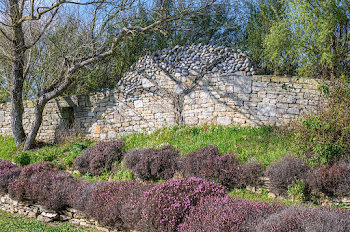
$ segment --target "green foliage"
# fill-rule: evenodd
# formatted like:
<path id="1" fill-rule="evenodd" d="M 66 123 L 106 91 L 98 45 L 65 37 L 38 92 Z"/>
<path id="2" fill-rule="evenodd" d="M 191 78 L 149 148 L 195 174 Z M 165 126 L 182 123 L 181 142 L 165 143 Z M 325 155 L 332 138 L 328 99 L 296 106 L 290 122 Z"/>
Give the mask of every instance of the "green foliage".
<path id="1" fill-rule="evenodd" d="M 125 166 L 122 162 L 121 164 L 117 165 L 116 170 L 117 170 L 115 174 L 113 175 L 112 179 L 116 181 L 123 180 L 134 180 L 133 173 L 127 168 Z"/>
<path id="2" fill-rule="evenodd" d="M 30 164 L 31 162 L 31 155 L 27 152 L 21 152 L 23 153 L 16 154 L 13 159 L 14 163 L 18 164 L 22 166 L 25 166 Z"/>
<path id="3" fill-rule="evenodd" d="M 294 201 L 288 200 L 283 200 L 275 198 L 270 198 L 268 195 L 269 191 L 265 189 L 263 189 L 258 193 L 251 192 L 245 189 L 235 189 L 230 192 L 229 193 L 230 196 L 234 198 L 237 198 L 251 200 L 257 202 L 259 201 L 264 202 L 270 203 L 275 202 L 283 203 L 289 205 L 296 205 L 299 203 Z"/>
<path id="4" fill-rule="evenodd" d="M 270 63 L 266 57 L 265 46 L 274 53 L 274 62 L 276 63 L 277 58 L 276 57 L 279 51 L 275 51 L 276 48 L 283 49 L 281 46 L 284 42 L 285 38 L 284 34 L 283 34 L 278 31 L 281 25 L 280 23 L 285 13 L 287 5 L 285 1 L 281 0 L 258 0 L 254 1 L 249 1 L 246 5 L 248 12 L 248 17 L 247 22 L 245 26 L 245 37 L 243 42 L 243 46 L 245 46 L 248 51 L 249 56 L 253 61 L 265 74 L 269 74 L 279 68 L 276 66 L 271 66 Z M 274 45 L 270 42 L 275 36 L 279 36 L 284 39 L 276 45 Z M 269 36 L 270 31 L 273 33 Z M 283 73 L 282 71 L 278 71 L 279 73 Z M 267 39 L 266 37 L 269 35 Z"/>
<path id="5" fill-rule="evenodd" d="M 288 22 L 284 20 L 280 20 L 271 26 L 270 31 L 265 37 L 263 41 L 263 45 L 264 49 L 263 53 L 264 57 L 264 60 L 268 61 L 266 64 L 268 68 L 273 70 L 275 75 L 284 74 L 293 74 L 295 70 L 295 58 L 296 60 L 294 49 L 293 39 L 293 35 L 290 29 L 290 26 Z"/>
<path id="6" fill-rule="evenodd" d="M 322 1 L 314 0 L 294 0 L 290 1 L 290 7 L 288 20 L 291 21 L 294 32 L 296 45 L 295 50 L 298 54 L 300 60 L 299 73 L 305 76 L 321 76 L 329 78 L 332 77 L 339 77 L 343 74 L 349 73 L 348 59 L 349 49 L 349 40 L 348 36 L 350 19 L 349 15 L 350 9 L 350 1 L 346 0 L 337 1 L 337 0 Z"/>
<path id="7" fill-rule="evenodd" d="M 47 225 L 37 220 L 32 220 L 19 216 L 15 216 L 6 212 L 2 211 L 0 211 L 0 231 L 16 231 L 37 232 L 39 231 L 44 232 L 83 232 L 85 231 L 96 232 L 99 230 L 93 229 L 84 229 L 80 227 L 73 226 L 72 224 L 68 223 L 61 223 L 54 225 L 55 224 L 49 225 Z"/>
<path id="8" fill-rule="evenodd" d="M 338 0 L 321 1 L 317 0 L 294 0 L 290 1 L 282 0 L 256 0 L 249 3 L 247 7 L 249 15 L 245 30 L 245 44 L 250 56 L 260 67 L 265 74 L 273 73 L 276 74 L 293 74 L 297 73 L 302 76 L 314 76 L 326 78 L 338 78 L 343 74 L 350 74 L 349 61 L 349 54 L 350 40 L 349 36 L 350 10 L 350 0 Z"/>
<path id="9" fill-rule="evenodd" d="M 69 150 L 68 150 L 62 158 L 62 163 L 63 165 L 68 167 L 72 166 L 73 163 L 75 159 L 78 155 L 82 153 L 82 151 L 89 147 L 91 145 L 93 145 L 93 143 L 89 141 L 79 141 L 74 143 L 73 143 Z"/>
<path id="10" fill-rule="evenodd" d="M 350 82 L 345 80 L 333 81 L 332 85 L 326 87 L 322 87 L 327 93 L 324 105 L 317 114 L 311 114 L 298 120 L 294 125 L 294 143 L 299 155 L 308 161 L 313 166 L 335 162 L 341 158 L 347 156 L 350 152 Z"/>
<path id="11" fill-rule="evenodd" d="M 62 144 L 58 145 L 48 145 L 44 146 L 39 149 L 30 150 L 25 152 L 20 152 L 16 147 L 13 139 L 9 137 L 4 137 L 0 136 L 0 159 L 15 161 L 14 162 L 23 166 L 26 165 L 36 163 L 42 161 L 49 161 L 61 166 L 70 167 L 77 156 L 82 153 L 83 150 L 94 143 L 91 141 L 80 138 L 75 138 Z"/>
<path id="12" fill-rule="evenodd" d="M 303 180 L 295 180 L 294 183 L 288 186 L 288 195 L 294 200 L 300 201 L 302 202 L 306 200 L 307 199 L 306 186 Z"/>
<path id="13" fill-rule="evenodd" d="M 11 160 L 13 155 L 17 150 L 17 148 L 14 141 L 12 137 L 6 136 L 4 136 L 0 135 L 0 158 L 4 160 Z"/>
<path id="14" fill-rule="evenodd" d="M 141 148 L 159 148 L 166 145 L 170 145 L 180 150 L 182 154 L 186 154 L 199 148 L 205 147 L 209 145 L 215 145 L 219 147 L 221 153 L 230 153 L 238 154 L 239 161 L 245 161 L 256 160 L 262 163 L 266 166 L 288 152 L 291 146 L 288 134 L 284 134 L 278 133 L 278 128 L 264 127 L 257 128 L 232 126 L 226 127 L 213 125 L 209 126 L 204 125 L 199 127 L 184 126 L 175 126 L 158 130 L 151 134 L 136 133 L 122 138 L 126 143 L 126 149 Z"/>

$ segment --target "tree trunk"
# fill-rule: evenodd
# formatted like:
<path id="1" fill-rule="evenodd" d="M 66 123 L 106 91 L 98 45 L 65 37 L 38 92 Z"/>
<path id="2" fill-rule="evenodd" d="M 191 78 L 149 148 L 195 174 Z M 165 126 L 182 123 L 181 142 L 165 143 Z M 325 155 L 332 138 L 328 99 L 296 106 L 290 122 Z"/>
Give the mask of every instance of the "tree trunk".
<path id="1" fill-rule="evenodd" d="M 23 104 L 23 97 L 22 97 L 24 81 L 24 70 L 25 52 L 26 50 L 23 31 L 22 24 L 17 22 L 18 17 L 20 17 L 18 5 L 18 1 L 14 0 L 10 2 L 10 13 L 13 26 L 12 28 L 13 32 L 12 51 L 12 75 L 11 102 L 11 116 L 12 118 L 11 125 L 14 139 L 17 147 L 20 147 L 22 143 L 25 139 L 25 133 L 23 127 L 23 121 L 22 123 L 24 109 Z"/>
<path id="2" fill-rule="evenodd" d="M 174 96 L 173 103 L 174 103 L 175 115 L 175 121 L 177 125 L 181 125 L 181 126 L 185 125 L 185 123 L 183 115 L 183 108 L 184 96 L 181 94 L 177 94 L 179 95 Z"/>
<path id="3" fill-rule="evenodd" d="M 42 122 L 43 118 L 43 111 L 47 101 L 40 102 L 40 99 L 38 103 L 35 107 L 34 114 L 34 120 L 32 126 L 24 144 L 23 149 L 24 150 L 29 150 L 32 146 L 33 145 L 38 132 Z"/>

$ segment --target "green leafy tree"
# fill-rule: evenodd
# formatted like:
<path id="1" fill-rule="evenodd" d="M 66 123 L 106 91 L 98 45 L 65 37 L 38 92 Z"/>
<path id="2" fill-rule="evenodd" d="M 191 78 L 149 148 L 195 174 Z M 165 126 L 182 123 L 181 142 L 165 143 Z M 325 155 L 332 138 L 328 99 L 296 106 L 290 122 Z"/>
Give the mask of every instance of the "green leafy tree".
<path id="1" fill-rule="evenodd" d="M 294 75 L 296 68 L 296 54 L 294 50 L 295 45 L 294 43 L 293 36 L 294 36 L 290 28 L 290 23 L 286 20 L 281 20 L 276 23 L 270 28 L 270 32 L 266 35 L 263 41 L 263 48 L 264 48 L 262 56 L 266 62 L 266 66 L 270 69 L 277 75 L 281 74 L 285 74 Z"/>
<path id="2" fill-rule="evenodd" d="M 299 61 L 299 73 L 304 76 L 315 76 L 328 78 L 339 77 L 343 74 L 348 75 L 350 70 L 349 62 L 350 30 L 350 0 L 330 0 L 326 1 L 314 0 L 293 0 L 289 1 L 290 7 L 288 14 L 292 27 L 296 44 L 295 50 L 297 53 Z"/>
<path id="3" fill-rule="evenodd" d="M 261 70 L 263 72 L 268 74 L 273 72 L 277 67 L 272 67 L 269 65 L 270 61 L 266 59 L 264 43 L 265 38 L 270 32 L 272 27 L 280 22 L 285 14 L 287 6 L 287 3 L 283 0 L 254 0 L 252 1 L 246 1 L 246 6 L 248 18 L 245 27 L 245 31 L 243 39 L 242 44 L 248 52 L 249 55 L 252 60 Z"/>

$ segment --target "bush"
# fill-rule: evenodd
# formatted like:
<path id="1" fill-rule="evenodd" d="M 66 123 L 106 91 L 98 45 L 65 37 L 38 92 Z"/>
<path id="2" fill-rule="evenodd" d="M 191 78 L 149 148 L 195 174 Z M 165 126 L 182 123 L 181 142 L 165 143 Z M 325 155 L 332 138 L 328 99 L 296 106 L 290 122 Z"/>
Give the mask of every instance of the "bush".
<path id="1" fill-rule="evenodd" d="M 270 185 L 271 191 L 278 194 L 282 194 L 286 195 L 288 191 L 288 186 L 294 183 L 298 179 L 302 180 L 306 179 L 307 173 L 309 172 L 310 168 L 306 163 L 294 156 L 289 155 L 279 159 L 277 162 L 268 167 L 265 174 L 270 180 Z"/>
<path id="2" fill-rule="evenodd" d="M 205 180 L 193 177 L 192 178 L 184 179 L 170 180 L 154 187 L 149 191 L 145 193 L 145 197 L 143 201 L 142 219 L 139 228 L 142 231 L 176 231 L 178 225 L 182 223 L 183 218 L 188 214 L 190 208 L 197 205 L 203 197 L 210 196 L 225 196 L 225 189 L 221 186 L 213 182 L 209 182 Z"/>
<path id="3" fill-rule="evenodd" d="M 189 153 L 183 158 L 182 167 L 183 172 L 186 178 L 187 177 L 195 177 L 204 178 L 207 176 L 202 172 L 209 167 L 210 169 L 210 165 L 212 165 L 213 160 L 219 155 L 219 151 L 218 147 L 214 145 L 211 145 L 206 147 L 198 149 Z"/>
<path id="4" fill-rule="evenodd" d="M 312 191 L 316 193 L 322 193 L 328 196 L 334 196 L 339 197 L 350 196 L 350 162 L 344 160 L 332 165 L 322 165 L 314 169 L 312 173 L 310 173 L 307 179 L 307 183 L 308 183 Z"/>
<path id="5" fill-rule="evenodd" d="M 170 146 L 166 146 L 159 149 L 137 149 L 129 151 L 125 156 L 124 162 L 126 167 L 130 169 L 136 177 L 142 180 L 161 180 L 159 179 L 167 180 L 173 177 L 175 172 L 179 169 L 179 165 L 180 153 L 176 150 Z"/>
<path id="6" fill-rule="evenodd" d="M 0 161 L 0 194 L 7 194 L 8 192 L 8 185 L 16 179 L 17 179 L 21 171 L 21 169 L 19 166 L 8 161 Z"/>
<path id="7" fill-rule="evenodd" d="M 189 231 L 194 232 L 196 231 L 201 232 L 210 232 L 233 231 L 237 232 L 250 231 L 254 231 L 255 225 L 260 221 L 272 214 L 280 210 L 284 207 L 279 204 L 270 204 L 259 202 L 253 202 L 248 200 L 234 199 L 228 196 L 222 197 L 214 197 L 210 196 L 202 199 L 198 206 L 191 208 L 190 212 L 179 227 L 179 232 L 185 232 Z"/>
<path id="8" fill-rule="evenodd" d="M 295 180 L 292 184 L 288 186 L 288 195 L 294 200 L 303 201 L 307 200 L 308 194 L 309 194 L 308 189 L 304 181 L 305 180 Z"/>
<path id="9" fill-rule="evenodd" d="M 74 179 L 71 175 L 66 172 L 58 170 L 56 167 L 51 170 L 47 170 L 51 165 L 45 163 L 43 164 L 34 164 L 23 168 L 18 178 L 14 182 L 9 184 L 9 193 L 12 198 L 22 201 L 29 201 L 43 205 L 46 208 L 50 210 L 60 210 L 70 206 L 69 202 L 72 194 L 75 191 L 79 184 L 78 180 Z"/>
<path id="10" fill-rule="evenodd" d="M 124 141 L 118 140 L 120 141 L 108 142 L 101 142 L 94 146 L 89 147 L 80 155 L 76 158 L 74 162 L 73 167 L 78 170 L 83 174 L 89 173 L 93 175 L 100 175 L 106 171 L 110 171 L 114 163 L 121 161 L 123 154 L 122 149 L 125 145 Z"/>
<path id="11" fill-rule="evenodd" d="M 31 155 L 29 153 L 25 152 L 22 152 L 14 157 L 14 161 L 15 163 L 20 165 L 23 166 L 29 165 L 31 162 Z"/>
<path id="12" fill-rule="evenodd" d="M 255 185 L 259 185 L 260 183 L 259 177 L 262 176 L 262 166 L 257 163 L 247 163 L 241 164 L 236 157 L 232 154 L 225 154 L 220 156 L 215 157 L 215 159 L 208 161 L 205 167 L 202 172 L 202 175 L 206 178 L 211 180 L 215 180 L 226 187 L 231 188 L 235 188 L 244 187 L 248 185 L 254 186 Z"/>
<path id="13" fill-rule="evenodd" d="M 332 80 L 332 86 L 323 85 L 322 88 L 327 101 L 318 109 L 318 113 L 308 115 L 294 124 L 294 142 L 297 146 L 299 152 L 303 157 L 309 161 L 312 166 L 316 166 L 322 164 L 333 163 L 350 153 L 350 81 L 338 80 Z"/>
<path id="14" fill-rule="evenodd" d="M 71 207 L 82 212 L 86 212 L 87 208 L 92 204 L 92 194 L 99 188 L 107 184 L 107 182 L 86 182 L 84 183 L 83 183 L 79 186 L 77 188 L 71 196 L 70 203 Z"/>
<path id="15" fill-rule="evenodd" d="M 143 184 L 137 181 L 117 181 L 107 183 L 93 190 L 89 203 L 86 208 L 86 214 L 95 218 L 103 225 L 117 227 L 121 229 L 133 229 L 141 219 L 141 210 L 140 206 L 141 199 L 145 191 L 150 189 L 153 185 Z"/>
<path id="16" fill-rule="evenodd" d="M 241 166 L 239 162 L 234 156 L 233 154 L 225 154 L 221 156 L 217 156 L 213 159 L 207 161 L 207 165 L 205 165 L 204 169 L 203 167 L 202 174 L 206 179 L 215 180 L 219 183 L 229 188 L 233 188 L 239 186 L 240 184 L 240 178 Z"/>
<path id="17" fill-rule="evenodd" d="M 261 176 L 262 178 L 264 169 L 263 165 L 258 162 L 254 161 L 250 161 L 252 162 L 243 163 L 242 165 L 240 181 L 242 186 L 258 186 L 263 184 L 260 178 Z"/>
<path id="18" fill-rule="evenodd" d="M 322 208 L 290 207 L 278 213 L 272 215 L 262 222 L 257 225 L 256 231 L 263 232 L 287 232 L 291 231 L 296 232 L 312 231 L 323 232 L 345 232 L 350 231 L 350 217 L 348 213 L 346 214 L 340 211 L 331 210 Z"/>

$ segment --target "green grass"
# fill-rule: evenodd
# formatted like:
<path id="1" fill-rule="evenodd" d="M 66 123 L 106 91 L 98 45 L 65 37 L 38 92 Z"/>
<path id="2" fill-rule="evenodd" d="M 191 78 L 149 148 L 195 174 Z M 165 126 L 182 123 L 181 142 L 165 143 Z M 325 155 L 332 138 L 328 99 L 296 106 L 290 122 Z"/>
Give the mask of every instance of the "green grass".
<path id="1" fill-rule="evenodd" d="M 268 197 L 268 190 L 264 189 L 263 189 L 261 193 L 253 193 L 246 189 L 235 189 L 230 192 L 229 193 L 230 196 L 234 198 L 238 198 L 242 199 L 251 200 L 257 202 L 257 201 L 261 202 L 274 203 L 272 202 L 282 203 L 288 205 L 299 205 L 302 203 L 299 201 L 295 201 L 283 199 L 273 198 Z"/>
<path id="2" fill-rule="evenodd" d="M 233 153 L 238 154 L 239 159 L 242 161 L 248 161 L 254 159 L 258 160 L 266 166 L 280 157 L 292 151 L 289 136 L 278 132 L 278 128 L 266 127 L 261 127 L 255 128 L 249 127 L 229 126 L 231 127 L 215 126 L 187 127 L 174 126 L 173 127 L 160 129 L 151 134 L 136 133 L 125 137 L 123 139 L 127 144 L 126 150 L 139 147 L 147 147 L 158 148 L 165 145 L 171 145 L 185 154 L 199 148 L 214 144 L 219 147 L 221 153 Z"/>
<path id="3" fill-rule="evenodd" d="M 80 227 L 73 226 L 72 224 L 68 223 L 46 224 L 43 223 L 37 220 L 24 218 L 24 217 L 11 214 L 0 210 L 0 231 L 3 232 L 82 232 L 86 231 L 93 232 L 99 231 L 95 229 L 84 229 Z"/>
<path id="4" fill-rule="evenodd" d="M 11 160 L 13 155 L 17 150 L 15 143 L 12 137 L 5 137 L 0 135 L 0 158 L 6 160 Z"/>
<path id="5" fill-rule="evenodd" d="M 256 127 L 258 128 L 233 126 L 228 127 L 218 126 L 206 126 L 192 127 L 175 126 L 158 130 L 151 134 L 137 133 L 121 138 L 127 143 L 125 150 L 136 148 L 158 148 L 168 144 L 180 150 L 182 154 L 186 154 L 196 149 L 204 147 L 213 144 L 218 146 L 221 153 L 236 153 L 241 161 L 257 160 L 266 166 L 280 157 L 292 151 L 289 137 L 279 132 L 277 128 L 267 127 Z M 94 142 L 80 138 L 76 138 L 63 144 L 57 145 L 47 145 L 40 148 L 25 152 L 19 152 L 16 147 L 12 138 L 0 136 L 0 158 L 13 161 L 20 164 L 25 165 L 43 161 L 50 161 L 56 164 L 69 168 L 72 164 L 75 158 L 87 147 L 94 144 Z M 122 180 L 124 175 L 129 175 L 126 173 L 119 173 Z"/>
<path id="6" fill-rule="evenodd" d="M 46 145 L 40 148 L 24 152 L 20 152 L 16 147 L 13 138 L 0 136 L 0 158 L 6 160 L 10 160 L 22 165 L 22 166 L 43 161 L 49 161 L 54 163 L 54 164 L 69 168 L 72 164 L 75 158 L 86 148 L 95 143 L 85 139 L 79 138 L 75 138 L 72 140 L 59 145 Z"/>

